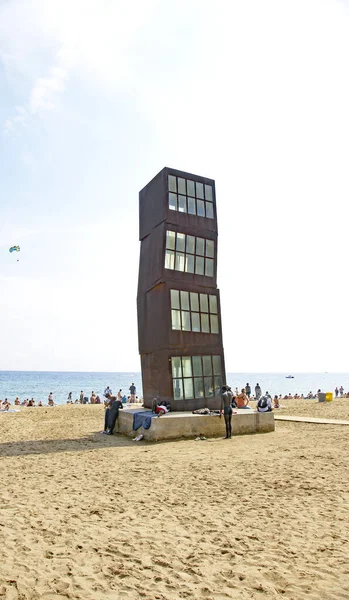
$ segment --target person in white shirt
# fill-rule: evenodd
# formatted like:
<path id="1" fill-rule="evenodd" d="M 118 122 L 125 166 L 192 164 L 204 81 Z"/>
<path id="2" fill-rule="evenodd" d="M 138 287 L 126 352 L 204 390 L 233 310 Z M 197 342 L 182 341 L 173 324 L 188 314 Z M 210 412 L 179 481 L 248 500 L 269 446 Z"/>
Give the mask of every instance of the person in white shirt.
<path id="1" fill-rule="evenodd" d="M 271 397 L 267 391 L 266 394 L 260 397 L 257 402 L 256 407 L 258 412 L 268 412 L 272 411 L 272 401 Z"/>

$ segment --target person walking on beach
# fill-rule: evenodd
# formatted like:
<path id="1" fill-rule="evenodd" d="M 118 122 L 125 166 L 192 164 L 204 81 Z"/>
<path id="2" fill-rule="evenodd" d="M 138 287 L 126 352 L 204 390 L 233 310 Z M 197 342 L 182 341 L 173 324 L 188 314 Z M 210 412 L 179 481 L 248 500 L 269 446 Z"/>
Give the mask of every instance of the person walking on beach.
<path id="1" fill-rule="evenodd" d="M 79 400 L 80 404 L 83 404 L 84 398 L 84 394 L 83 390 L 81 390 Z"/>
<path id="2" fill-rule="evenodd" d="M 221 389 L 221 402 L 220 419 L 223 411 L 225 421 L 226 433 L 225 439 L 231 439 L 232 435 L 231 421 L 232 417 L 232 408 L 231 404 L 232 400 L 232 394 L 230 388 L 224 384 Z"/>
<path id="3" fill-rule="evenodd" d="M 251 392 L 251 388 L 249 384 L 250 383 L 246 383 L 245 389 L 246 393 L 246 394 L 248 397 L 249 398 L 250 398 Z"/>
<path id="4" fill-rule="evenodd" d="M 51 391 L 48 397 L 48 406 L 54 406 L 53 395 Z"/>
<path id="5" fill-rule="evenodd" d="M 342 398 L 344 394 L 344 389 L 342 385 L 339 390 L 340 394 L 341 399 Z"/>
<path id="6" fill-rule="evenodd" d="M 68 401 L 71 402 L 72 400 L 72 392 L 69 392 L 68 397 Z"/>
<path id="7" fill-rule="evenodd" d="M 335 398 L 337 398 L 339 393 L 339 390 L 337 386 L 335 389 Z"/>
<path id="8" fill-rule="evenodd" d="M 130 400 L 132 403 L 135 402 L 136 391 L 136 387 L 135 387 L 134 383 L 132 383 L 129 389 L 130 393 Z"/>
<path id="9" fill-rule="evenodd" d="M 258 382 L 255 387 L 255 395 L 256 401 L 258 401 L 262 394 L 262 391 L 260 386 Z"/>

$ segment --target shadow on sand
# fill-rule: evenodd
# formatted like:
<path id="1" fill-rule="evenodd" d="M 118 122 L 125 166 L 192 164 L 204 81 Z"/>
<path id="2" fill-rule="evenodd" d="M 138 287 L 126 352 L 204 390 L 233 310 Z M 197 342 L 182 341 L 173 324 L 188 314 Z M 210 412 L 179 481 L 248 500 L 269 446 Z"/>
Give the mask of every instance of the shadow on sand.
<path id="1" fill-rule="evenodd" d="M 0 457 L 16 457 L 26 455 L 36 455 L 60 452 L 76 452 L 89 451 L 99 449 L 105 449 L 117 447 L 133 447 L 141 445 L 139 444 L 150 446 L 152 442 L 134 442 L 128 437 L 116 434 L 112 436 L 103 435 L 99 432 L 95 432 L 83 438 L 70 439 L 34 440 L 0 443 Z"/>

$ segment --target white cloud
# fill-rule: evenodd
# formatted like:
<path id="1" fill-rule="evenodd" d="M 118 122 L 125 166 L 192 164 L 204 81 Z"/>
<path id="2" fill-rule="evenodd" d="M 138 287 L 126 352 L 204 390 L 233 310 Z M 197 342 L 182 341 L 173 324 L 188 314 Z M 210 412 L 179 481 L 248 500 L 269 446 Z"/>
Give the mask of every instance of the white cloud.
<path id="1" fill-rule="evenodd" d="M 102 3 L 96 0 L 52 0 L 48 3 L 44 0 L 14 0 L 3 7 L 0 24 L 0 57 L 15 92 L 19 90 L 21 94 L 24 83 L 31 88 L 25 102 L 16 111 L 14 116 L 7 119 L 4 129 L 7 134 L 13 132 L 17 126 L 24 125 L 30 116 L 53 110 L 59 101 L 59 96 L 64 93 L 70 75 L 74 70 L 81 76 L 100 80 L 106 86 L 113 86 L 118 82 L 129 78 L 129 74 L 126 51 L 134 39 L 136 32 L 149 19 L 156 2 L 155 0 L 108 0 Z M 18 24 L 18 14 L 22 15 Z"/>
<path id="2" fill-rule="evenodd" d="M 65 88 L 65 84 L 68 74 L 67 70 L 57 66 L 55 67 L 51 67 L 49 77 L 42 77 L 37 80 L 31 92 L 29 104 L 31 112 L 35 114 L 43 110 L 52 110 L 55 106 L 55 101 L 54 99 L 55 95 L 63 92 Z"/>

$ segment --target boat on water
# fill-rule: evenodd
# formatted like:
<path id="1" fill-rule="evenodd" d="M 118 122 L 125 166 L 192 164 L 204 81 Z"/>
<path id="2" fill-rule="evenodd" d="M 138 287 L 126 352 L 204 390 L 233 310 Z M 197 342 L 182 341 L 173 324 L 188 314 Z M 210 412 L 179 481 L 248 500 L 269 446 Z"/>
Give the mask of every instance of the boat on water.
<path id="1" fill-rule="evenodd" d="M 285 377 L 288 379 L 292 379 L 295 377 L 293 375 L 289 375 Z"/>

